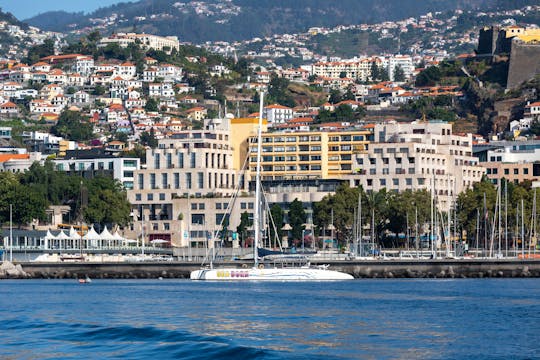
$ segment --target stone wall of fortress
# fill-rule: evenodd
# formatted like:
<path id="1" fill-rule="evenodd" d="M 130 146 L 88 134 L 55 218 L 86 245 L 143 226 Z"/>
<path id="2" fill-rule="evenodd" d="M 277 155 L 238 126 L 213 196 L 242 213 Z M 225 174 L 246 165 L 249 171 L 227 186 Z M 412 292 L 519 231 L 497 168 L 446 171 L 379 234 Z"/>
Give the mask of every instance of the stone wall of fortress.
<path id="1" fill-rule="evenodd" d="M 540 74 L 540 44 L 533 44 L 514 39 L 512 43 L 507 85 L 508 90 L 518 86 L 523 82 L 533 78 L 536 74 Z"/>

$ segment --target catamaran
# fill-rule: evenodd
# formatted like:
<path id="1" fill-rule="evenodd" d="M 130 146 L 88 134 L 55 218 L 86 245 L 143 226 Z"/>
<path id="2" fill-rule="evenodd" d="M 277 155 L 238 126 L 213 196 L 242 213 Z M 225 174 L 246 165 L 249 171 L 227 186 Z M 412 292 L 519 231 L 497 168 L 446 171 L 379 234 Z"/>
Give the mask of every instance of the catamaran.
<path id="1" fill-rule="evenodd" d="M 259 118 L 257 136 L 256 190 L 255 193 L 255 209 L 253 224 L 255 231 L 253 248 L 254 254 L 254 265 L 252 268 L 246 267 L 241 268 L 229 267 L 224 267 L 214 268 L 211 260 L 210 267 L 192 271 L 190 275 L 191 280 L 235 281 L 313 281 L 336 280 L 349 280 L 354 279 L 352 275 L 345 273 L 328 269 L 327 265 L 313 267 L 304 259 L 297 257 L 293 259 L 284 257 L 281 262 L 274 259 L 272 264 L 269 263 L 259 262 L 258 247 L 262 231 L 261 220 L 261 192 L 260 171 L 262 134 L 263 92 L 261 92 Z M 298 263 L 302 261 L 302 265 Z"/>

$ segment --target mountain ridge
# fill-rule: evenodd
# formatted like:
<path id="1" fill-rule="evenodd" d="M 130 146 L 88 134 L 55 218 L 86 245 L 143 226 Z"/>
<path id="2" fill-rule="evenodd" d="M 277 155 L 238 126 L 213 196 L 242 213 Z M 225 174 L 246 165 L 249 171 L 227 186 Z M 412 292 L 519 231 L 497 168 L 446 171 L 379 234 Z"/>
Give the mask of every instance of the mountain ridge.
<path id="1" fill-rule="evenodd" d="M 231 41 L 270 36 L 276 34 L 305 32 L 311 27 L 325 27 L 396 20 L 416 16 L 430 12 L 460 9 L 491 9 L 508 6 L 515 7 L 524 6 L 534 2 L 528 0 L 427 0 L 420 2 L 416 0 L 388 0 L 384 2 L 377 0 L 342 0 L 338 2 L 329 2 L 325 0 L 297 0 L 293 2 L 286 0 L 276 0 L 265 2 L 249 0 L 206 0 L 197 2 L 172 0 L 142 0 L 135 2 L 120 3 L 107 7 L 101 8 L 89 14 L 79 13 L 55 12 L 44 13 L 26 20 L 29 24 L 45 30 L 64 32 L 86 29 L 97 29 L 105 33 L 115 31 L 130 31 L 145 32 L 158 35 L 176 35 L 183 41 L 198 43 L 209 41 Z"/>

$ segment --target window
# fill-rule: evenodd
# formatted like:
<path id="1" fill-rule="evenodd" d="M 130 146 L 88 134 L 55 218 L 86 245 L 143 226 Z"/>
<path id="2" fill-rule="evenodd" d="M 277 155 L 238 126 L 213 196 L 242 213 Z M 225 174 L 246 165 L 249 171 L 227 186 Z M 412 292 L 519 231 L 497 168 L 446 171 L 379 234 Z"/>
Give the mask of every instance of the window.
<path id="1" fill-rule="evenodd" d="M 205 223 L 205 215 L 203 214 L 192 214 L 191 217 L 191 223 L 194 224 L 204 225 Z"/>
<path id="2" fill-rule="evenodd" d="M 528 168 L 524 168 L 523 170 L 523 174 L 528 175 L 529 171 L 528 172 L 529 169 Z"/>
<path id="3" fill-rule="evenodd" d="M 165 189 L 169 187 L 168 184 L 168 175 L 167 173 L 163 173 L 162 176 L 162 188 Z"/>
<path id="4" fill-rule="evenodd" d="M 249 204 L 248 202 L 248 209 L 254 209 L 254 203 L 250 202 Z"/>
<path id="5" fill-rule="evenodd" d="M 149 201 L 153 201 L 153 195 L 154 194 L 150 193 L 148 194 L 147 195 L 147 200 Z"/>
<path id="6" fill-rule="evenodd" d="M 205 203 L 199 203 L 198 206 L 199 210 L 204 210 L 205 208 Z"/>
<path id="7" fill-rule="evenodd" d="M 141 194 L 139 193 L 137 194 L 135 194 L 135 200 L 137 201 L 141 201 Z"/>
<path id="8" fill-rule="evenodd" d="M 190 173 L 186 173 L 186 185 L 187 189 L 191 189 L 192 187 L 192 174 Z"/>
<path id="9" fill-rule="evenodd" d="M 133 177 L 134 172 L 132 171 L 124 171 L 123 173 L 123 177 L 129 177 L 129 178 Z"/>
<path id="10" fill-rule="evenodd" d="M 178 156 L 178 164 L 179 168 L 184 168 L 184 155 L 183 153 L 179 153 Z"/>
<path id="11" fill-rule="evenodd" d="M 395 186 L 399 186 L 399 180 L 398 178 L 394 178 L 393 181 L 393 185 Z"/>
<path id="12" fill-rule="evenodd" d="M 127 167 L 136 167 L 136 160 L 124 160 L 123 163 L 124 166 Z"/>
<path id="13" fill-rule="evenodd" d="M 196 153 L 191 153 L 190 160 L 190 166 L 191 168 L 195 168 L 196 166 Z"/>
<path id="14" fill-rule="evenodd" d="M 241 202 L 241 209 L 243 210 L 247 209 L 247 204 L 245 202 Z"/>
<path id="15" fill-rule="evenodd" d="M 178 173 L 174 173 L 174 185 L 175 189 L 179 189 L 180 187 L 180 174 Z"/>
<path id="16" fill-rule="evenodd" d="M 380 185 L 381 186 L 386 186 L 386 179 L 379 179 Z"/>
<path id="17" fill-rule="evenodd" d="M 504 169 L 504 174 L 507 175 L 509 174 L 509 169 Z"/>
<path id="18" fill-rule="evenodd" d="M 519 169 L 515 168 L 517 169 L 514 169 L 514 175 L 518 175 L 519 173 Z"/>
<path id="19" fill-rule="evenodd" d="M 215 206 L 217 210 L 221 210 L 222 208 L 222 203 L 219 202 L 215 204 Z"/>
<path id="20" fill-rule="evenodd" d="M 154 154 L 154 167 L 155 169 L 159 169 L 160 167 L 160 157 L 159 153 L 155 153 L 157 154 Z"/>
<path id="21" fill-rule="evenodd" d="M 156 175 L 154 174 L 150 174 L 150 185 L 151 189 L 155 189 L 156 187 Z"/>
<path id="22" fill-rule="evenodd" d="M 164 193 L 160 193 L 159 196 L 159 200 L 163 200 L 161 201 L 165 200 L 165 194 Z"/>
<path id="23" fill-rule="evenodd" d="M 412 186 L 412 179 L 410 178 L 406 178 L 406 185 L 408 186 Z"/>
<path id="24" fill-rule="evenodd" d="M 144 174 L 138 174 L 138 189 L 140 190 L 144 189 Z"/>
<path id="25" fill-rule="evenodd" d="M 205 188 L 204 187 L 204 173 L 202 172 L 198 172 L 197 175 L 197 184 L 199 189 Z"/>
<path id="26" fill-rule="evenodd" d="M 167 153 L 166 156 L 167 168 L 171 168 L 172 166 L 172 155 L 171 153 Z"/>

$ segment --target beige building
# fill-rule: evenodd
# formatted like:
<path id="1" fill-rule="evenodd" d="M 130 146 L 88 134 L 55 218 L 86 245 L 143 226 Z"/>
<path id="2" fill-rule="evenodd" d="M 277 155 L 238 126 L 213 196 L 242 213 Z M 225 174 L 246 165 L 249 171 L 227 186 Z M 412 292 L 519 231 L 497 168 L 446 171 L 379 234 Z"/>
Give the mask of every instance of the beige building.
<path id="1" fill-rule="evenodd" d="M 371 133 L 365 130 L 354 130 L 350 131 L 328 132 L 319 131 L 305 132 L 286 132 L 264 133 L 262 137 L 261 168 L 261 180 L 290 180 L 339 179 L 352 173 L 354 156 L 357 153 L 366 151 Z M 249 169 L 253 175 L 256 169 L 257 139 L 254 135 L 250 140 L 250 152 Z"/>
<path id="2" fill-rule="evenodd" d="M 196 211 L 205 210 L 209 207 L 219 210 L 213 202 L 219 202 L 221 207 L 233 194 L 237 185 L 244 186 L 245 182 L 237 168 L 233 167 L 233 151 L 228 124 L 214 123 L 208 120 L 204 130 L 183 131 L 174 134 L 171 138 L 160 140 L 158 148 L 146 151 L 146 167 L 134 173 L 134 188 L 127 194 L 133 209 L 134 220 L 141 222 L 141 214 L 146 227 L 147 240 L 160 239 L 169 241 L 176 246 L 187 246 L 187 237 L 184 232 L 193 224 L 210 230 L 215 228 L 214 222 L 209 219 L 210 215 L 200 216 L 198 211 L 190 214 L 193 204 L 197 204 Z M 204 244 L 207 236 L 200 237 L 198 233 L 191 237 L 192 242 Z M 141 231 L 140 225 L 133 227 L 131 235 L 137 236 Z M 220 198 L 206 204 L 209 198 Z"/>
<path id="3" fill-rule="evenodd" d="M 177 36 L 167 36 L 165 37 L 147 34 L 125 33 L 118 33 L 101 39 L 99 46 L 103 47 L 111 43 L 116 43 L 122 47 L 126 47 L 132 43 L 139 43 L 142 48 L 151 48 L 157 50 L 162 50 L 170 53 L 174 49 L 179 50 L 179 42 Z"/>
<path id="4" fill-rule="evenodd" d="M 452 124 L 438 122 L 416 122 L 412 123 L 393 123 L 376 125 L 374 129 L 374 142 L 368 145 L 368 151 L 356 155 L 353 171 L 354 175 L 350 176 L 351 184 L 357 186 L 362 185 L 366 191 L 378 191 L 384 188 L 397 191 L 426 189 L 436 195 L 440 210 L 447 211 L 459 193 L 480 181 L 485 172 L 483 167 L 478 165 L 478 159 L 472 156 L 472 135 L 458 135 L 452 134 Z"/>

